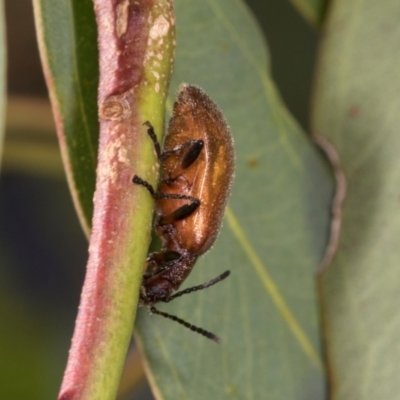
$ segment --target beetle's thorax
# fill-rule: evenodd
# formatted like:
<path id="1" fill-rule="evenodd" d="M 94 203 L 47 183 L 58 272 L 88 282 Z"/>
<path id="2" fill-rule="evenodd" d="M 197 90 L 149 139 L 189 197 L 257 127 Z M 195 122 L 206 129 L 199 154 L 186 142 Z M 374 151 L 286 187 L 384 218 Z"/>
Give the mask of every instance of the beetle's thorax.
<path id="1" fill-rule="evenodd" d="M 167 302 L 171 294 L 179 288 L 180 284 L 184 281 L 191 271 L 198 257 L 187 252 L 183 252 L 180 258 L 172 262 L 168 262 L 165 266 L 161 263 L 157 267 L 160 271 L 148 277 L 144 276 L 142 283 L 140 297 L 140 305 L 151 305 L 160 302 Z"/>

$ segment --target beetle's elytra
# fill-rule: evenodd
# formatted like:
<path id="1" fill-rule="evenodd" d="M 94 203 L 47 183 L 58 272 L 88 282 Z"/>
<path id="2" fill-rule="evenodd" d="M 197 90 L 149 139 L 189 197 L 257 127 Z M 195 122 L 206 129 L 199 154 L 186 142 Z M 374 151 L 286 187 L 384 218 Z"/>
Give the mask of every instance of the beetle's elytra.
<path id="1" fill-rule="evenodd" d="M 210 249 L 218 234 L 228 199 L 234 171 L 234 154 L 232 138 L 226 122 L 221 112 L 212 100 L 198 87 L 183 84 L 180 89 L 169 125 L 163 151 L 161 149 L 151 124 L 146 122 L 148 133 L 154 144 L 156 152 L 162 166 L 162 177 L 157 191 L 147 182 L 135 175 L 132 182 L 144 186 L 156 201 L 156 211 L 155 230 L 162 240 L 162 247 L 159 252 L 150 254 L 147 260 L 147 269 L 143 278 L 140 297 L 140 304 L 149 306 L 152 312 L 174 320 L 199 333 L 217 342 L 220 341 L 214 334 L 192 325 L 174 316 L 157 310 L 153 305 L 158 302 L 168 302 L 182 295 L 208 287 L 226 278 L 231 272 L 227 271 L 216 278 L 204 284 L 173 294 L 187 277 L 192 269 L 198 257 Z"/>

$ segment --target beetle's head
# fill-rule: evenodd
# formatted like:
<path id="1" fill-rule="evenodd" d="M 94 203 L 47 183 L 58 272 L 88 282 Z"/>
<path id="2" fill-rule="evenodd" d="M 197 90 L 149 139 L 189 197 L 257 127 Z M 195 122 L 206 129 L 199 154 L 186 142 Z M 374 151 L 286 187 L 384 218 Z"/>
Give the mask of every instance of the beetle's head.
<path id="1" fill-rule="evenodd" d="M 142 282 L 140 298 L 140 305 L 151 305 L 161 301 L 165 301 L 170 295 L 174 289 L 172 283 L 167 279 L 161 276 L 156 275 Z"/>

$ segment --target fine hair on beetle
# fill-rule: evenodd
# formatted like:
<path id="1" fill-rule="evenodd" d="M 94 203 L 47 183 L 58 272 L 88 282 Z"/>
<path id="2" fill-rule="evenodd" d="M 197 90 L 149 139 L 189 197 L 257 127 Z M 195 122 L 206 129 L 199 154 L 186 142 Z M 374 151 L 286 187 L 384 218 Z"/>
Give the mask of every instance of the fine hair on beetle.
<path id="1" fill-rule="evenodd" d="M 150 121 L 146 121 L 147 132 L 154 145 L 155 152 L 162 168 L 162 173 L 157 190 L 149 183 L 135 174 L 132 179 L 133 183 L 144 187 L 155 200 L 156 214 L 154 225 L 155 231 L 162 241 L 161 251 L 149 254 L 146 263 L 146 271 L 143 276 L 139 304 L 148 306 L 151 312 L 177 322 L 194 331 L 218 343 L 220 339 L 212 333 L 189 323 L 175 316 L 158 310 L 153 305 L 159 302 L 169 302 L 183 295 L 207 288 L 229 277 L 230 271 L 226 271 L 206 283 L 174 293 L 190 273 L 198 257 L 207 252 L 215 241 L 220 228 L 230 191 L 234 170 L 234 152 L 232 138 L 227 124 L 221 112 L 215 104 L 200 88 L 190 85 L 182 85 L 179 90 L 162 150 Z"/>

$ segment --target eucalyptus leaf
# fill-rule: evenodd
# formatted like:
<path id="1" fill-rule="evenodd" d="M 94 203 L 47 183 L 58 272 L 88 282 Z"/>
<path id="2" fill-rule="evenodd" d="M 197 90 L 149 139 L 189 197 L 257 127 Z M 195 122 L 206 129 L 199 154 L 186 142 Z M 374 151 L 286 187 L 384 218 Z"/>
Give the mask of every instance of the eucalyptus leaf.
<path id="1" fill-rule="evenodd" d="M 400 248 L 398 242 L 400 231 L 399 207 L 400 185 L 400 68 L 400 23 L 400 3 L 395 0 L 380 2 L 369 0 L 353 1 L 339 0 L 334 2 L 326 28 L 325 38 L 321 50 L 313 114 L 315 132 L 326 137 L 335 147 L 341 160 L 343 171 L 347 179 L 347 195 L 342 212 L 342 228 L 337 253 L 331 265 L 322 275 L 320 280 L 326 333 L 327 351 L 332 383 L 332 400 L 400 399 L 400 382 L 398 378 L 400 353 L 400 313 L 398 305 L 400 301 Z"/>
<path id="2" fill-rule="evenodd" d="M 176 0 L 175 5 L 177 17 L 177 55 L 169 105 L 173 102 L 173 94 L 182 82 L 199 85 L 215 100 L 225 114 L 235 140 L 236 158 L 236 175 L 224 225 L 213 249 L 198 261 L 184 287 L 200 284 L 229 269 L 233 272 L 228 279 L 204 291 L 186 296 L 160 308 L 217 334 L 223 340 L 219 346 L 171 321 L 149 315 L 145 309 L 139 313 L 138 335 L 147 359 L 152 387 L 159 399 L 226 399 L 323 399 L 326 391 L 319 329 L 318 310 L 313 273 L 322 257 L 327 240 L 330 202 L 332 191 L 332 178 L 320 155 L 285 109 L 269 74 L 266 48 L 257 24 L 241 0 L 202 1 Z"/>
<path id="3" fill-rule="evenodd" d="M 82 226 L 88 236 L 89 233 L 93 210 L 93 195 L 95 187 L 95 174 L 97 162 L 98 132 L 97 99 L 98 69 L 98 54 L 93 4 L 92 0 L 34 0 L 35 19 L 42 62 L 46 77 L 50 96 L 52 100 L 53 112 L 59 135 L 61 150 L 71 192 Z"/>

